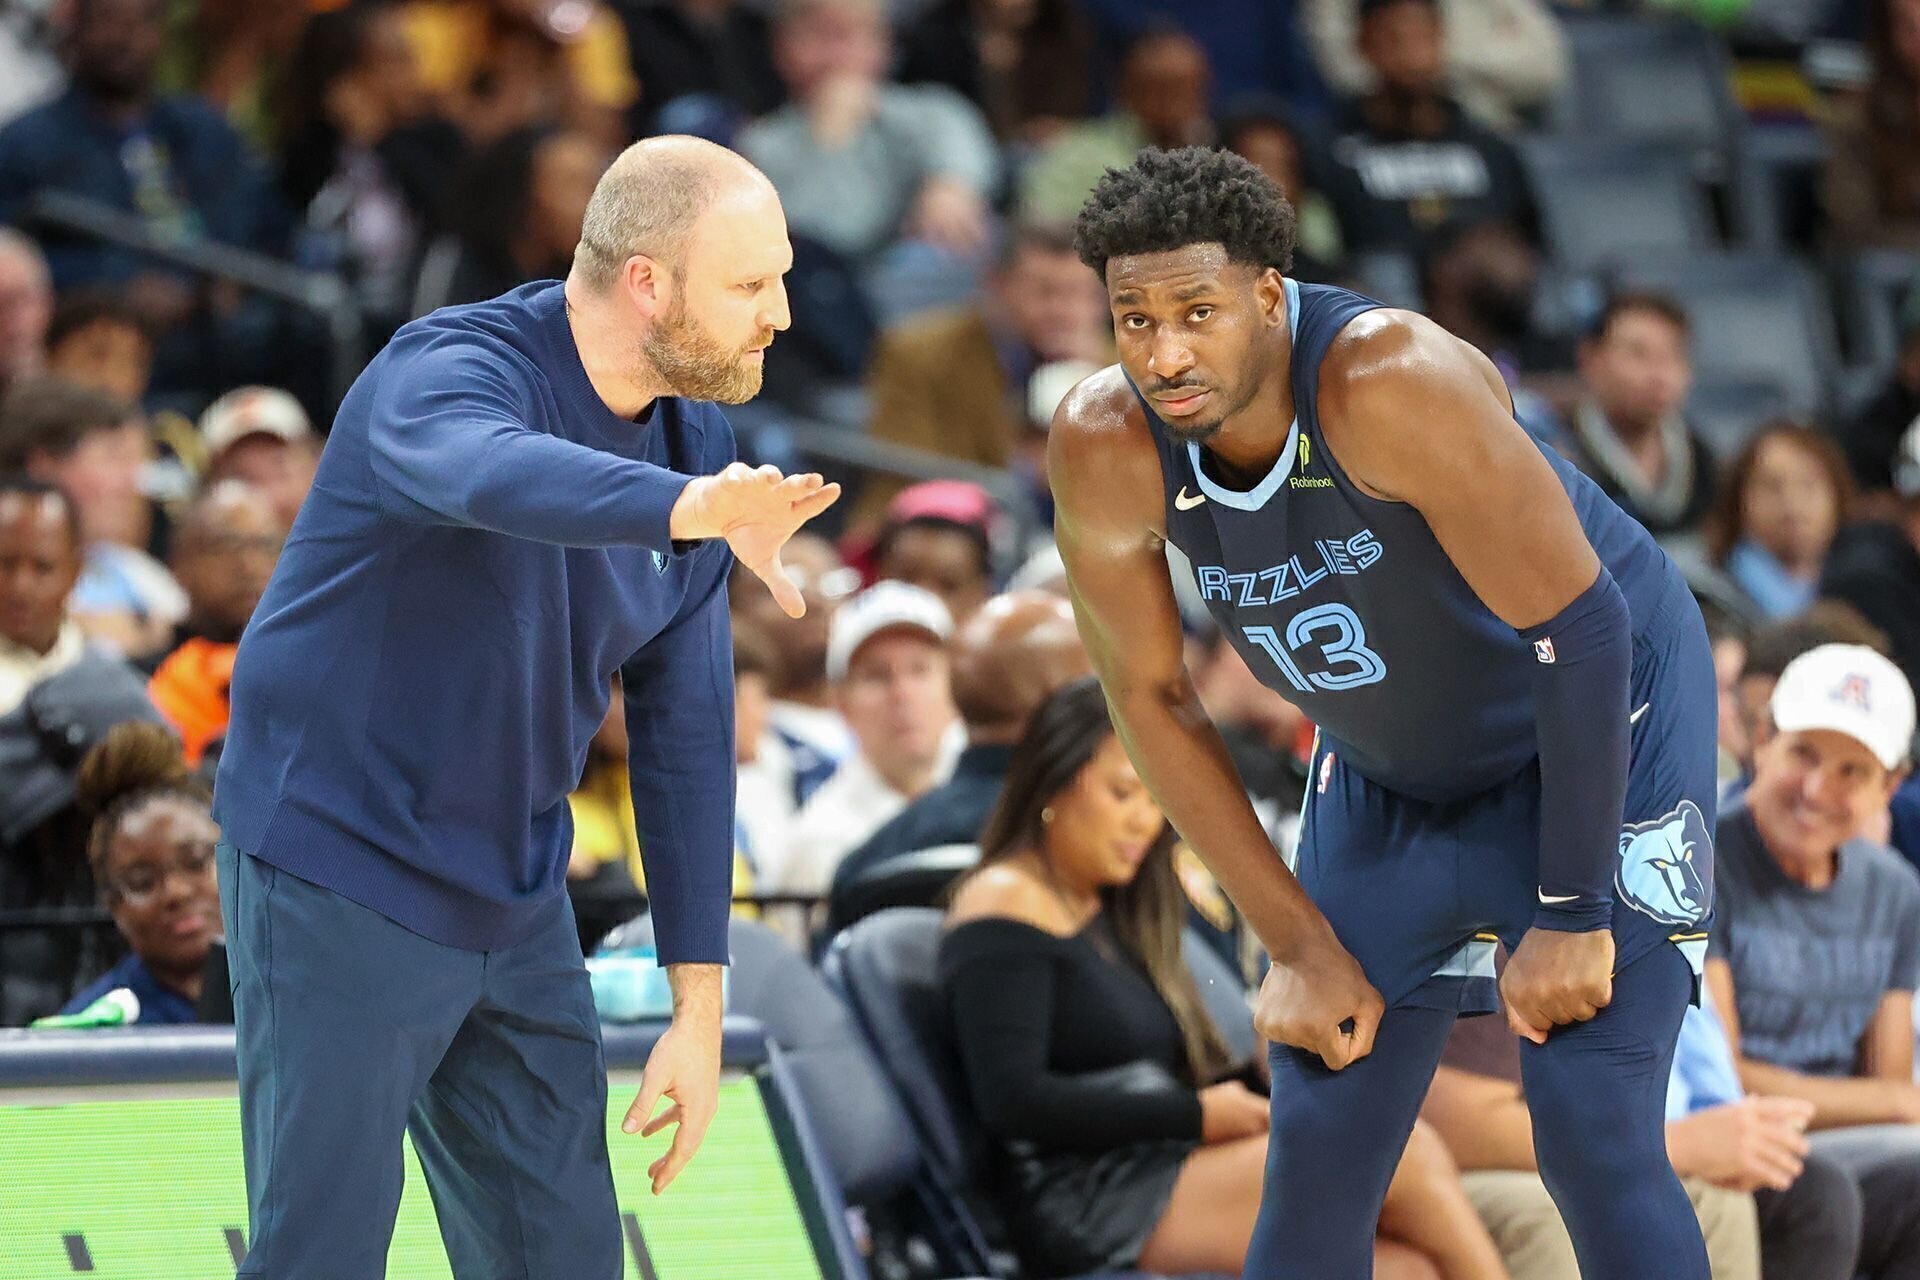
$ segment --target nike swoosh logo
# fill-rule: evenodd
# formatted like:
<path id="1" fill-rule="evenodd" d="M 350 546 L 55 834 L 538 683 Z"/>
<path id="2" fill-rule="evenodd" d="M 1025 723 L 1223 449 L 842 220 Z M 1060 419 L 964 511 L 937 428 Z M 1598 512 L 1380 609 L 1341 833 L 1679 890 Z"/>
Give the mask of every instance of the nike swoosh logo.
<path id="1" fill-rule="evenodd" d="M 1551 906 L 1574 902 L 1578 900 L 1578 895 L 1572 895 L 1558 896 L 1548 895 L 1543 891 L 1537 891 L 1538 900 L 1541 904 Z"/>
<path id="2" fill-rule="evenodd" d="M 1204 493 L 1189 496 L 1183 486 L 1176 495 L 1174 502 L 1176 509 L 1182 511 L 1190 510 L 1204 503 L 1208 500 Z"/>
<path id="3" fill-rule="evenodd" d="M 1630 725 L 1637 724 L 1650 707 L 1650 703 L 1643 703 L 1638 709 L 1630 713 L 1629 720 Z"/>

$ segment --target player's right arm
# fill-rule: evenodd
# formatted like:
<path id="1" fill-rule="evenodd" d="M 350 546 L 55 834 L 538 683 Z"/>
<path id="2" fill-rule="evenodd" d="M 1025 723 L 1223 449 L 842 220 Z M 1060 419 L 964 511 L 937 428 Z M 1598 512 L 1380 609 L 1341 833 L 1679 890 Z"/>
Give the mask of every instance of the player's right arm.
<path id="1" fill-rule="evenodd" d="M 1341 1066 L 1368 1053 L 1382 1009 L 1381 1000 L 1276 852 L 1263 829 L 1216 728 L 1202 707 L 1185 667 L 1182 632 L 1163 550 L 1164 498 L 1158 455 L 1117 367 L 1085 380 L 1060 406 L 1049 433 L 1049 476 L 1056 504 L 1056 534 L 1082 636 L 1112 710 L 1117 730 L 1141 776 L 1174 827 L 1207 864 L 1258 936 L 1276 966 L 1263 992 L 1259 1020 L 1267 1037 L 1319 1053 L 1332 1067 Z"/>

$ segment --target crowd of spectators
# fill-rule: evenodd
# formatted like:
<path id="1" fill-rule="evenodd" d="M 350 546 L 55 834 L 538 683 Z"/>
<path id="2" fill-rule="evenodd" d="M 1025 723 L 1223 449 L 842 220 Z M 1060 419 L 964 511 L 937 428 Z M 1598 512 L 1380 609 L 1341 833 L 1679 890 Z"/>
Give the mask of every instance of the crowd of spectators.
<path id="1" fill-rule="evenodd" d="M 747 574 L 732 585 L 740 804 L 734 858 L 740 905 L 808 952 L 881 900 L 951 906 L 941 965 L 959 1074 L 1003 1162 L 1014 1241 L 1033 1275 L 1105 1263 L 1217 1270 L 1250 1226 L 1266 1138 L 1257 1064 L 1229 1062 L 1181 960 L 1181 933 L 1256 978 L 1254 947 L 1216 883 L 1131 781 L 1093 688 L 1049 533 L 1046 428 L 1066 389 L 1113 357 L 1102 287 L 1073 254 L 1069 223 L 1093 181 L 1146 146 L 1227 146 L 1286 190 L 1300 220 L 1295 275 L 1420 309 L 1494 360 L 1526 430 L 1589 474 L 1681 563 L 1709 619 L 1721 692 L 1720 882 L 1706 993 L 1677 1054 L 1667 1136 L 1725 1277 L 1920 1276 L 1920 1124 L 1911 997 L 1920 976 L 1920 785 L 1912 781 L 1912 685 L 1920 679 L 1920 0 L 1593 0 L 0 0 L 0 917 L 0 1026 L 134 989 L 146 1022 L 207 1015 L 201 970 L 219 951 L 205 784 L 222 747 L 233 654 L 312 482 L 340 383 L 412 316 L 566 273 L 592 186 L 623 144 L 657 132 L 692 132 L 738 148 L 774 180 L 794 234 L 793 329 L 770 349 L 765 394 L 733 415 L 745 457 L 828 469 L 853 493 L 786 554 L 809 611 L 789 619 Z M 1458 1030 L 1381 1222 L 1380 1275 L 1545 1279 L 1577 1273 L 1536 1167 L 1511 1036 L 1482 1019 Z M 1313 728 L 1191 609 L 1188 669 L 1277 845 L 1292 840 Z M 645 887 L 617 685 L 576 794 L 570 886 L 588 937 L 642 909 Z M 1675 140 L 1589 109 L 1620 48 L 1684 51 L 1718 111 L 1711 136 Z M 1616 216 L 1569 218 L 1558 182 L 1611 147 L 1686 148 L 1679 191 L 1635 175 Z M 1729 313 L 1715 270 L 1757 263 L 1801 312 Z M 875 896 L 890 866 L 935 848 L 981 864 L 938 881 Z M 1644 210 L 1658 195 L 1691 210 L 1684 244 Z M 1839 688 L 1860 704 L 1842 726 L 1802 714 Z M 1087 853 L 1111 829 L 1142 856 L 1118 867 Z M 1096 1174 L 1133 1197 L 1073 1200 Z M 1194 1168 L 1207 1210 L 1170 1190 Z"/>

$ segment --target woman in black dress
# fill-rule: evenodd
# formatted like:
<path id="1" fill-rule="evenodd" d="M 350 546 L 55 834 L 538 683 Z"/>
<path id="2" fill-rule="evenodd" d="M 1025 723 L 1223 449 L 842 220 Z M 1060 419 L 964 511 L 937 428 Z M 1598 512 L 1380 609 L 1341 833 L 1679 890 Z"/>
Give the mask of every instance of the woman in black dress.
<path id="1" fill-rule="evenodd" d="M 1059 1276 L 1106 1268 L 1238 1274 L 1257 1212 L 1266 1157 L 1268 1106 L 1252 1064 L 1232 1064 L 1182 957 L 1183 900 L 1171 858 L 1174 837 L 1115 736 L 1099 684 L 1088 679 L 1061 689 L 1035 715 L 1013 756 L 1004 793 L 983 834 L 981 863 L 955 889 L 939 966 L 971 1101 L 998 1148 L 997 1190 L 1015 1248 L 1030 1275 Z M 1415 1131 L 1383 1210 L 1374 1274 L 1382 1280 L 1498 1280 L 1506 1276 L 1497 1251 L 1459 1187 L 1458 1174 L 1437 1138 L 1422 1125 Z"/>

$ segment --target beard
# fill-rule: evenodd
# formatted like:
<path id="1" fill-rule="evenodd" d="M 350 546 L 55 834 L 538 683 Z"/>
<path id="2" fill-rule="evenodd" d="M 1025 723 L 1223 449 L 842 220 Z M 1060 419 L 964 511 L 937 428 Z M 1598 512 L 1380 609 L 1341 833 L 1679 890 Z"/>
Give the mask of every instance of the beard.
<path id="1" fill-rule="evenodd" d="M 677 397 L 730 405 L 742 404 L 752 399 L 762 387 L 764 362 L 747 360 L 748 350 L 725 347 L 686 312 L 684 306 L 677 306 L 641 340 L 640 353 Z"/>

